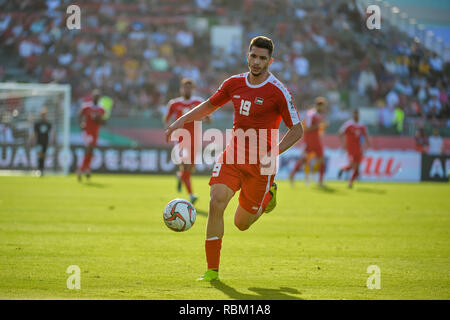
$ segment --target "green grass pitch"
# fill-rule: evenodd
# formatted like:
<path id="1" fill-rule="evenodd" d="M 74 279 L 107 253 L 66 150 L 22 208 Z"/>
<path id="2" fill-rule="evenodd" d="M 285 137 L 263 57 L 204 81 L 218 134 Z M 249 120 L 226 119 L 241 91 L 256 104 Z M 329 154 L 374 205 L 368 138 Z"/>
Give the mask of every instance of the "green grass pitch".
<path id="1" fill-rule="evenodd" d="M 194 281 L 205 271 L 204 241 L 209 197 L 208 177 L 193 177 L 193 188 L 199 196 L 197 221 L 191 230 L 181 233 L 172 232 L 163 224 L 162 211 L 167 202 L 174 198 L 187 196 L 175 191 L 175 176 L 148 176 L 94 175 L 90 183 L 78 183 L 75 177 L 0 177 L 0 298 L 5 299 L 450 299 L 450 184 L 421 183 L 417 184 L 357 183 L 351 191 L 344 182 L 329 182 L 330 189 L 325 191 L 313 185 L 307 187 L 299 180 L 293 189 L 286 181 L 279 181 L 278 206 L 272 213 L 263 216 L 246 232 L 239 231 L 232 223 L 237 201 L 236 194 L 225 213 L 225 231 L 221 259 L 221 282 L 211 284 Z M 70 265 L 78 265 L 81 271 L 81 290 L 68 290 L 66 282 L 70 274 L 65 272 Z M 366 285 L 369 265 L 377 265 L 380 270 L 381 289 L 369 290 Z"/>

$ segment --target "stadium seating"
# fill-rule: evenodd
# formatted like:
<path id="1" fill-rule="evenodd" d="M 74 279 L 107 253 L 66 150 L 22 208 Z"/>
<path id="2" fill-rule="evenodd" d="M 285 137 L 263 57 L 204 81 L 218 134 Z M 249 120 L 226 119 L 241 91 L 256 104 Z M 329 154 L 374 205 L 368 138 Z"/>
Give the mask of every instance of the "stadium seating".
<path id="1" fill-rule="evenodd" d="M 144 0 L 138 1 L 118 0 L 109 2 L 81 0 L 77 2 L 82 11 L 82 31 L 68 30 L 65 25 L 66 8 L 71 2 L 64 0 L 22 1 L 20 6 L 14 5 L 13 1 L 0 1 L 0 57 L 7 62 L 0 71 L 0 80 L 68 83 L 72 85 L 73 110 L 76 111 L 83 96 L 96 86 L 114 99 L 113 117 L 159 118 L 168 100 L 178 95 L 179 79 L 184 76 L 194 77 L 198 83 L 198 94 L 205 97 L 211 95 L 220 83 L 230 75 L 246 70 L 245 45 L 254 35 L 265 34 L 275 40 L 275 61 L 272 70 L 288 87 L 295 97 L 297 106 L 302 111 L 309 107 L 316 95 L 326 95 L 330 101 L 330 118 L 336 129 L 342 123 L 341 112 L 357 107 L 377 108 L 380 120 L 370 128 L 371 134 L 412 135 L 416 127 L 440 127 L 443 135 L 450 135 L 449 85 L 448 80 L 450 66 L 392 26 L 385 23 L 380 31 L 371 31 L 365 28 L 365 13 L 357 1 L 288 1 L 251 0 L 239 1 L 180 1 Z M 194 30 L 193 18 L 205 17 L 210 25 L 241 25 L 244 29 L 243 46 L 225 59 L 211 47 L 209 33 L 199 33 Z M 391 120 L 397 108 L 407 116 L 400 131 Z M 224 117 L 229 117 L 231 108 L 223 108 Z M 438 107 L 434 107 L 432 95 L 437 95 Z"/>

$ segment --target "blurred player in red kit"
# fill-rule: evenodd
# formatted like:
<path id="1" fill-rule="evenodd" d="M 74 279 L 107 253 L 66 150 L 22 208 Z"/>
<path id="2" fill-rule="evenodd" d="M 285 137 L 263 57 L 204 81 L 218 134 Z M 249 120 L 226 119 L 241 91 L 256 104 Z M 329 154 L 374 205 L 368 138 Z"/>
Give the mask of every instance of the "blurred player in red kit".
<path id="1" fill-rule="evenodd" d="M 339 130 L 339 136 L 344 149 L 346 150 L 348 154 L 349 164 L 343 167 L 339 170 L 338 177 L 340 179 L 343 173 L 343 172 L 353 170 L 353 173 L 349 181 L 348 187 L 352 188 L 354 180 L 358 177 L 359 173 L 359 167 L 361 162 L 363 158 L 363 145 L 368 148 L 370 147 L 367 131 L 366 127 L 362 124 L 359 123 L 359 113 L 358 109 L 353 111 L 353 118 L 348 120 L 343 124 Z"/>
<path id="2" fill-rule="evenodd" d="M 204 101 L 204 99 L 193 95 L 195 84 L 192 79 L 185 78 L 181 80 L 180 97 L 170 100 L 168 104 L 168 109 L 164 121 L 166 128 L 170 123 L 173 116 L 176 120 L 189 111 Z M 191 182 L 191 175 L 195 168 L 194 162 L 196 155 L 194 151 L 195 138 L 194 133 L 194 122 L 184 124 L 184 129 L 189 131 L 191 139 L 190 144 L 190 148 L 186 148 L 185 155 L 181 160 L 182 162 L 179 166 L 179 170 L 177 174 L 178 183 L 177 188 L 180 193 L 182 184 L 183 182 L 189 194 L 191 203 L 194 204 L 198 198 L 193 194 Z M 179 142 L 183 141 L 182 140 L 181 136 Z"/>
<path id="3" fill-rule="evenodd" d="M 90 166 L 94 148 L 97 146 L 97 142 L 100 126 L 106 122 L 103 118 L 105 111 L 103 107 L 99 104 L 100 94 L 99 90 L 95 89 L 92 94 L 85 97 L 80 111 L 78 116 L 78 120 L 81 128 L 83 131 L 82 135 L 84 140 L 85 148 L 84 158 L 81 165 L 77 171 L 77 176 L 79 181 L 81 181 L 83 173 L 89 180 L 91 172 Z"/>
<path id="4" fill-rule="evenodd" d="M 315 159 L 319 173 L 319 185 L 323 187 L 323 179 L 325 170 L 325 166 L 323 145 L 321 139 L 321 134 L 326 128 L 327 124 L 324 120 L 324 115 L 327 105 L 327 100 L 322 97 L 317 97 L 315 100 L 315 106 L 309 110 L 307 112 L 305 119 L 305 127 L 304 142 L 306 146 L 305 151 L 294 167 L 290 174 L 290 180 L 292 185 L 296 172 L 311 159 L 311 153 Z"/>
<path id="5" fill-rule="evenodd" d="M 216 162 L 209 182 L 210 188 L 210 200 L 205 245 L 207 271 L 199 280 L 210 281 L 219 279 L 219 270 L 220 254 L 224 232 L 224 212 L 230 201 L 239 190 L 239 203 L 234 214 L 234 222 L 237 228 L 242 231 L 246 230 L 264 214 L 275 209 L 277 187 L 274 180 L 276 166 L 272 166 L 277 155 L 283 153 L 302 137 L 303 129 L 291 95 L 287 89 L 268 69 L 272 62 L 273 42 L 268 37 L 259 36 L 252 39 L 247 56 L 249 72 L 232 76 L 224 81 L 213 96 L 171 124 L 166 131 L 168 141 L 173 132 L 188 123 L 202 119 L 230 101 L 234 104 L 234 120 L 231 140 Z M 282 119 L 289 129 L 280 142 L 272 136 L 273 131 L 277 132 Z M 253 141 L 260 140 L 260 144 L 241 142 L 246 139 L 239 140 L 244 134 L 252 135 Z M 271 167 L 266 171 L 268 163 Z M 238 156 L 244 154 L 245 158 Z"/>

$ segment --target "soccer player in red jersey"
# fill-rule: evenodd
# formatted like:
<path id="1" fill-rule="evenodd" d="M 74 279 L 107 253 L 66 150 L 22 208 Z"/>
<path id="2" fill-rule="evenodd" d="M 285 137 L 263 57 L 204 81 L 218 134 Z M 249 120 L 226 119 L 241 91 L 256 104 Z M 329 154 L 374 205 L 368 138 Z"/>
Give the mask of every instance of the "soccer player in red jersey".
<path id="1" fill-rule="evenodd" d="M 224 221 L 223 214 L 229 202 L 240 189 L 239 204 L 236 209 L 234 217 L 234 222 L 237 228 L 243 231 L 249 228 L 263 213 L 272 211 L 276 204 L 276 185 L 274 181 L 275 170 L 264 171 L 268 165 L 267 159 L 272 159 L 289 148 L 303 136 L 303 129 L 292 96 L 286 88 L 268 69 L 272 62 L 273 44 L 272 40 L 266 37 L 259 36 L 252 39 L 247 56 L 249 72 L 236 75 L 225 80 L 213 96 L 171 124 L 166 131 L 166 136 L 168 140 L 174 130 L 183 127 L 185 123 L 200 120 L 213 112 L 231 100 L 234 107 L 234 122 L 231 140 L 215 164 L 209 183 L 210 187 L 210 199 L 205 246 L 207 266 L 208 270 L 199 280 L 209 281 L 218 279 L 221 246 L 224 233 Z M 251 161 L 254 156 L 255 146 L 251 143 L 239 143 L 239 137 L 249 135 L 249 141 L 254 134 L 263 141 L 259 146 L 256 161 Z M 277 139 L 272 139 L 271 129 L 278 131 L 282 119 L 289 129 L 279 143 Z M 267 148 L 268 152 L 259 154 L 262 148 Z M 245 159 L 238 155 L 244 153 Z M 238 159 L 236 163 L 236 154 Z"/>
<path id="2" fill-rule="evenodd" d="M 204 101 L 204 99 L 193 95 L 195 84 L 192 79 L 184 78 L 182 80 L 180 89 L 181 97 L 170 100 L 168 104 L 168 109 L 164 121 L 166 128 L 170 123 L 171 120 L 174 116 L 176 120 L 189 111 Z M 191 175 L 195 167 L 194 163 L 196 155 L 194 152 L 194 145 L 195 141 L 194 136 L 194 122 L 186 123 L 183 128 L 189 131 L 191 139 L 190 144 L 190 148 L 186 148 L 184 159 L 181 159 L 182 162 L 179 166 L 179 171 L 177 172 L 178 184 L 177 188 L 180 193 L 181 190 L 181 183 L 183 182 L 189 194 L 191 203 L 194 204 L 198 198 L 193 194 L 191 182 Z M 180 142 L 182 141 L 182 137 L 180 137 Z"/>
<path id="3" fill-rule="evenodd" d="M 321 139 L 321 134 L 325 129 L 327 125 L 323 116 L 325 112 L 327 104 L 327 100 L 322 97 L 317 97 L 315 100 L 315 106 L 307 112 L 305 122 L 305 127 L 304 142 L 306 146 L 305 151 L 302 156 L 297 162 L 290 174 L 291 185 L 293 183 L 295 174 L 303 165 L 309 161 L 308 154 L 314 154 L 319 172 L 319 185 L 324 187 L 323 180 L 325 169 L 323 145 Z"/>
<path id="4" fill-rule="evenodd" d="M 99 90 L 95 89 L 92 94 L 85 97 L 80 111 L 78 116 L 78 120 L 81 128 L 83 131 L 83 136 L 85 147 L 84 159 L 77 171 L 77 177 L 80 182 L 82 178 L 82 174 L 85 174 L 88 179 L 90 178 L 91 172 L 90 166 L 94 148 L 97 146 L 98 133 L 101 125 L 105 123 L 103 116 L 105 112 L 104 108 L 99 104 L 100 94 Z"/>
<path id="5" fill-rule="evenodd" d="M 349 164 L 345 166 L 340 169 L 338 175 L 340 179 L 344 171 L 348 171 L 353 169 L 353 173 L 349 181 L 348 187 L 352 188 L 354 180 L 358 177 L 359 173 L 359 167 L 361 162 L 363 158 L 363 143 L 367 148 L 371 146 L 370 145 L 369 141 L 366 127 L 362 124 L 359 123 L 359 112 L 357 108 L 353 112 L 353 118 L 348 120 L 343 124 L 339 130 L 339 136 L 344 149 L 348 152 Z"/>

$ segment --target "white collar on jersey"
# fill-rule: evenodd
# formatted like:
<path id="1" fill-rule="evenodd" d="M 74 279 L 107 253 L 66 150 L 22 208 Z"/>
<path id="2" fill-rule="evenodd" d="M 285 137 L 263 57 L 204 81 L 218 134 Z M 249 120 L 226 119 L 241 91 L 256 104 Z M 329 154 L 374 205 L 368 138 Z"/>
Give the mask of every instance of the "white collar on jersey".
<path id="1" fill-rule="evenodd" d="M 249 72 L 248 72 L 246 73 L 245 74 L 245 81 L 247 86 L 251 88 L 258 88 L 263 86 L 271 80 L 272 80 L 273 76 L 272 73 L 269 72 L 269 77 L 263 82 L 259 84 L 255 85 L 250 84 L 248 80 Z"/>
<path id="2" fill-rule="evenodd" d="M 197 96 L 192 96 L 188 99 L 186 99 L 182 96 L 179 97 L 174 99 L 176 100 L 174 101 L 182 102 L 186 104 L 190 103 L 197 100 L 201 100 L 201 98 Z"/>

